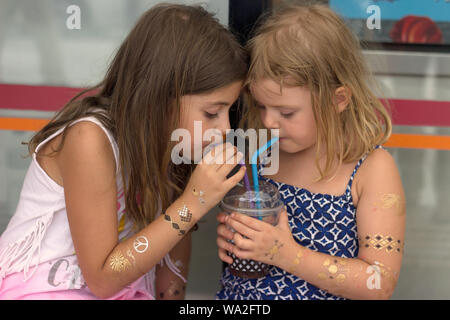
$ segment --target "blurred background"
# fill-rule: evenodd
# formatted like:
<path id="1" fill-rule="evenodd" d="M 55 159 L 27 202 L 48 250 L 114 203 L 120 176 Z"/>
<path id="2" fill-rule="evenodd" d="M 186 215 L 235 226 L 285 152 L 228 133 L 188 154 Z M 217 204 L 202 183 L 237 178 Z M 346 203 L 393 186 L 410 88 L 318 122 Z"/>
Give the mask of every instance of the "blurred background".
<path id="1" fill-rule="evenodd" d="M 370 66 L 381 86 L 384 95 L 393 106 L 394 134 L 386 146 L 396 159 L 405 188 L 407 205 L 406 245 L 401 274 L 393 299 L 450 299 L 450 278 L 446 276 L 450 267 L 450 37 L 450 0 L 408 0 L 386 1 L 358 0 L 307 1 L 327 4 L 342 16 L 360 39 Z M 0 0 L 0 235 L 6 227 L 15 210 L 26 171 L 30 162 L 26 147 L 21 143 L 29 140 L 34 133 L 81 88 L 95 84 L 101 80 L 116 50 L 142 13 L 160 1 L 140 0 Z M 199 231 L 194 233 L 193 250 L 186 299 L 213 299 L 218 288 L 222 264 L 217 257 L 215 208 L 201 221 Z M 230 27 L 242 42 L 246 41 L 257 18 L 264 12 L 286 2 L 306 2 L 301 0 L 232 0 L 188 1 L 164 1 L 166 2 L 192 4 L 200 3 L 216 14 L 221 23 Z M 67 11 L 73 4 L 79 8 L 80 25 L 71 20 L 78 11 Z M 232 122 L 240 116 L 235 113 L 231 113 Z"/>

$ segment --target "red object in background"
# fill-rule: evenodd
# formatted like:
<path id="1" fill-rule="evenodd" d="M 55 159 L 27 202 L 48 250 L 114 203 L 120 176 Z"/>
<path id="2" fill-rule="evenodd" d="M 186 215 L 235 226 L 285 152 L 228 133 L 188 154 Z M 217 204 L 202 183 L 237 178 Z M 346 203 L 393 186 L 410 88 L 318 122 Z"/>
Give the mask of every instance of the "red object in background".
<path id="1" fill-rule="evenodd" d="M 390 32 L 390 36 L 393 42 L 400 43 L 434 44 L 438 44 L 442 43 L 442 32 L 433 20 L 428 17 L 409 15 L 396 22 L 396 23 Z"/>
<path id="2" fill-rule="evenodd" d="M 59 87 L 49 86 L 35 86 L 27 85 L 5 84 L 0 84 L 0 109 L 28 110 L 51 111 L 58 111 L 72 98 L 82 91 L 82 88 Z"/>
<path id="3" fill-rule="evenodd" d="M 0 84 L 0 109 L 19 110 L 52 111 L 59 111 L 73 97 L 82 90 L 81 88 L 59 87 Z M 435 126 L 450 127 L 450 101 L 442 101 L 394 99 L 389 99 L 392 109 L 392 117 L 394 125 L 425 126 Z M 25 121 L 33 120 L 31 124 L 27 122 L 23 126 L 18 123 L 10 123 L 7 130 L 15 130 L 9 127 L 16 127 L 35 128 L 41 126 L 41 122 L 35 123 L 38 119 L 21 119 Z M 9 123 L 13 119 L 0 117 L 0 131 L 2 128 L 2 120 L 7 119 Z M 17 121 L 22 118 L 16 118 Z"/>

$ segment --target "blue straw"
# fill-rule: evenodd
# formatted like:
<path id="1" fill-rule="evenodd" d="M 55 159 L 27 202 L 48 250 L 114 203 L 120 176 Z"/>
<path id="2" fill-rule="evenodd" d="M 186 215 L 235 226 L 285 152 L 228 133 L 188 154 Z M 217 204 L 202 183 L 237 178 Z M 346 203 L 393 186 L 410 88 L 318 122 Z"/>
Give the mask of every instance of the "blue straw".
<path id="1" fill-rule="evenodd" d="M 259 186 L 257 170 L 257 159 L 261 153 L 268 149 L 271 145 L 278 141 L 279 137 L 275 137 L 264 145 L 264 146 L 257 150 L 253 155 L 251 160 L 252 166 L 252 172 L 254 188 L 257 196 L 259 195 Z M 261 209 L 260 204 L 258 200 L 256 201 L 257 209 Z M 261 216 L 258 216 L 259 220 L 263 220 Z"/>

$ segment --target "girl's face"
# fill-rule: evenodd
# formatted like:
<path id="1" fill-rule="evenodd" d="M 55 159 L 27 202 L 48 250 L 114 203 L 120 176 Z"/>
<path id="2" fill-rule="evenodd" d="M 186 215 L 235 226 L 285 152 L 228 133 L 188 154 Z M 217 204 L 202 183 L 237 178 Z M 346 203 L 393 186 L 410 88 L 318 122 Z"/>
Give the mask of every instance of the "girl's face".
<path id="1" fill-rule="evenodd" d="M 315 145 L 317 140 L 316 125 L 311 102 L 311 95 L 309 90 L 305 87 L 291 87 L 285 86 L 280 93 L 280 85 L 275 81 L 268 79 L 261 79 L 254 82 L 250 87 L 251 94 L 255 100 L 260 111 L 261 120 L 267 129 L 279 129 L 280 145 L 280 150 L 287 153 L 295 153 L 309 149 Z"/>
<path id="2" fill-rule="evenodd" d="M 186 95 L 181 98 L 181 127 L 189 131 L 191 138 L 191 155 L 195 155 L 194 150 L 195 147 L 203 149 L 212 142 L 205 137 L 206 141 L 203 141 L 205 130 L 214 129 L 221 135 L 225 134 L 230 127 L 229 118 L 229 111 L 231 106 L 238 98 L 242 89 L 243 81 L 237 81 L 208 93 L 191 95 Z M 201 131 L 197 128 L 195 131 L 194 122 L 201 122 Z M 200 139 L 195 146 L 194 139 Z"/>

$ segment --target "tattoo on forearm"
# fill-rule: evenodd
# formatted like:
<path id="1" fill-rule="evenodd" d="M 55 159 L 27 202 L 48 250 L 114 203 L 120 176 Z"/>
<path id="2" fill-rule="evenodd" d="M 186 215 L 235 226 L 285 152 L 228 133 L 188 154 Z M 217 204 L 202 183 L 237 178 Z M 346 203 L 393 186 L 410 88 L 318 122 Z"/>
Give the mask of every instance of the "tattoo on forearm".
<path id="1" fill-rule="evenodd" d="M 127 251 L 127 256 L 130 258 L 133 265 L 136 265 L 136 261 L 132 251 L 133 250 L 129 249 Z"/>
<path id="2" fill-rule="evenodd" d="M 195 196 L 199 197 L 199 201 L 202 205 L 205 204 L 205 200 L 204 200 L 203 196 L 205 193 L 205 192 L 194 187 L 192 190 L 192 192 Z"/>
<path id="3" fill-rule="evenodd" d="M 110 266 L 113 271 L 122 272 L 128 270 L 131 265 L 131 263 L 124 257 L 120 251 L 115 251 L 110 257 Z"/>
<path id="4" fill-rule="evenodd" d="M 372 248 L 378 250 L 384 250 L 388 253 L 398 252 L 399 253 L 403 252 L 404 244 L 399 240 L 395 240 L 391 235 L 384 236 L 380 234 L 373 235 L 367 235 L 363 237 L 359 237 L 359 242 L 361 247 L 368 248 Z"/>
<path id="5" fill-rule="evenodd" d="M 142 253 L 146 252 L 149 246 L 149 242 L 148 239 L 144 236 L 140 236 L 136 238 L 133 243 L 134 250 L 138 253 Z"/>
<path id="6" fill-rule="evenodd" d="M 178 215 L 183 223 L 188 223 L 192 221 L 192 217 L 193 217 L 192 213 L 189 209 L 184 203 L 183 207 L 177 210 Z M 186 230 L 182 229 L 179 224 L 173 221 L 171 217 L 166 213 L 164 213 L 164 218 L 167 222 L 171 223 L 173 229 L 177 230 L 179 236 L 182 236 L 186 234 Z"/>
<path id="7" fill-rule="evenodd" d="M 182 222 L 188 223 L 191 222 L 192 217 L 192 213 L 191 212 L 185 204 L 182 205 L 184 206 L 177 211 Z"/>
<path id="8" fill-rule="evenodd" d="M 273 260 L 274 256 L 278 253 L 280 248 L 284 245 L 277 240 L 275 240 L 274 244 L 268 253 L 265 253 L 265 257 L 270 256 L 270 260 Z"/>
<path id="9" fill-rule="evenodd" d="M 303 257 L 303 249 L 300 249 L 297 253 L 297 254 L 294 260 L 294 264 L 298 265 L 300 262 L 300 261 Z"/>
<path id="10" fill-rule="evenodd" d="M 118 272 L 122 272 L 128 270 L 132 266 L 136 266 L 136 260 L 132 250 L 129 248 L 126 252 L 126 256 L 123 255 L 121 251 L 117 250 L 116 252 L 112 253 L 109 259 L 109 264 L 112 270 Z M 150 244 L 146 236 L 141 235 L 136 238 L 133 242 L 133 247 L 135 252 L 140 253 L 145 253 L 148 249 Z"/>
<path id="11" fill-rule="evenodd" d="M 177 297 L 181 295 L 185 292 L 186 286 L 184 283 L 180 283 L 179 281 L 171 280 L 169 284 L 169 286 L 165 291 L 161 291 L 159 294 L 159 297 L 162 298 L 173 297 Z"/>
<path id="12" fill-rule="evenodd" d="M 343 283 L 347 277 L 346 275 L 347 269 L 346 264 L 347 266 L 347 262 L 343 259 L 342 258 L 338 259 L 332 259 L 328 258 L 323 262 L 323 266 L 325 270 L 325 271 L 321 272 L 318 274 L 318 278 L 322 280 L 329 279 L 336 282 L 339 285 Z"/>

